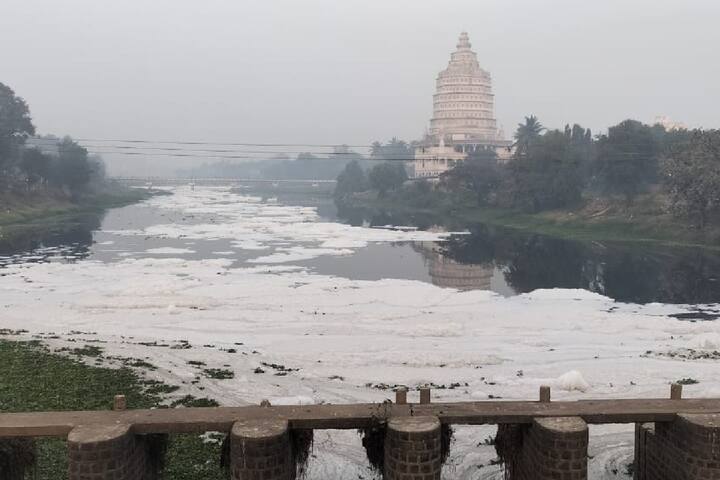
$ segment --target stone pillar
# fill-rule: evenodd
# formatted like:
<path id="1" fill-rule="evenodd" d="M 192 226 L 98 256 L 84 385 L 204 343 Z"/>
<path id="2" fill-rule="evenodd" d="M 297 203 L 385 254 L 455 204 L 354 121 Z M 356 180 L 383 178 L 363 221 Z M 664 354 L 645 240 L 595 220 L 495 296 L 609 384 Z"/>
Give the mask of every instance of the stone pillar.
<path id="1" fill-rule="evenodd" d="M 720 479 L 720 414 L 707 414 L 701 415 L 679 414 L 673 422 L 658 422 L 654 424 L 636 424 L 635 469 L 635 480 L 695 480 Z"/>
<path id="2" fill-rule="evenodd" d="M 238 421 L 233 425 L 231 433 L 231 448 L 230 467 L 232 480 L 294 480 L 296 472 L 296 468 L 292 453 L 287 420 Z"/>
<path id="3" fill-rule="evenodd" d="M 96 425 L 94 426 L 78 426 L 69 433 L 67 441 L 69 457 L 68 480 L 145 480 L 149 478 L 147 456 L 144 439 L 131 433 L 131 427 L 127 425 Z"/>
<path id="4" fill-rule="evenodd" d="M 384 473 L 384 480 L 440 480 L 442 463 L 441 456 L 441 425 L 437 417 L 396 417 L 388 420 L 385 444 Z"/>
<path id="5" fill-rule="evenodd" d="M 517 463 L 518 467 L 517 478 L 511 480 L 552 480 L 556 479 L 571 480 L 587 480 L 587 470 L 588 426 L 582 419 L 577 417 L 559 417 L 557 418 L 536 418 L 533 422 L 524 432 L 521 449 Z"/>

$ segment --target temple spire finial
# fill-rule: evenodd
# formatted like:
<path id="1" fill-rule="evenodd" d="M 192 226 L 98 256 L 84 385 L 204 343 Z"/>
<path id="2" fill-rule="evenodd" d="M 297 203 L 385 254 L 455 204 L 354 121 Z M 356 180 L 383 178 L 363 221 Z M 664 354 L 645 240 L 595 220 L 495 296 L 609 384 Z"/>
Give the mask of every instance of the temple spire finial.
<path id="1" fill-rule="evenodd" d="M 469 40 L 469 36 L 467 32 L 463 31 L 460 35 L 457 46 L 458 49 L 470 49 L 472 45 L 471 44 Z"/>

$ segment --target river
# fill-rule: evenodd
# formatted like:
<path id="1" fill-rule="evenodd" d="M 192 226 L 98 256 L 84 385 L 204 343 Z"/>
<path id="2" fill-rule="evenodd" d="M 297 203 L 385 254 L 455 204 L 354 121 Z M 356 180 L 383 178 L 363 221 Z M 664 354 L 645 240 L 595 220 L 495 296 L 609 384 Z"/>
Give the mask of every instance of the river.
<path id="1" fill-rule="evenodd" d="M 0 240 L 0 328 L 23 329 L 54 347 L 97 341 L 107 354 L 144 358 L 158 368 L 147 375 L 182 387 L 175 395 L 210 396 L 227 405 L 257 404 L 265 397 L 275 404 L 334 403 L 381 401 L 392 396 L 391 386 L 435 384 L 434 397 L 439 400 L 534 399 L 541 384 L 550 384 L 557 399 L 648 397 L 666 397 L 670 382 L 691 376 L 699 383 L 686 387 L 687 397 L 720 395 L 720 371 L 715 363 L 720 355 L 720 326 L 711 320 L 720 316 L 720 256 L 700 250 L 573 242 L 486 226 L 428 225 L 410 218 L 364 217 L 353 212 L 337 212 L 329 201 L 309 198 L 265 199 L 234 192 L 227 188 L 179 187 L 144 202 L 70 222 L 59 232 L 5 232 Z M 358 436 L 351 432 L 319 432 L 308 478 L 371 478 Z M 493 433 L 493 428 L 457 428 L 452 453 L 444 472 L 444 478 L 501 478 L 499 467 L 491 465 L 495 450 L 481 441 Z M 622 478 L 632 455 L 632 426 L 592 426 L 591 431 L 592 478 Z M 233 379 L 207 379 L 190 361 L 233 370 Z"/>

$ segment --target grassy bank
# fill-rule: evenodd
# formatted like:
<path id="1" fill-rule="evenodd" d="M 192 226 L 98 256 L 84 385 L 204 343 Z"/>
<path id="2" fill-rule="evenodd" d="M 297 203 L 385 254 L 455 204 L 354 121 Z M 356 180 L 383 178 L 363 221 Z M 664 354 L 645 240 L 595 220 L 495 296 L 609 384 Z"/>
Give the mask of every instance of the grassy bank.
<path id="1" fill-rule="evenodd" d="M 110 410 L 113 396 L 119 393 L 126 395 L 130 408 L 143 408 L 162 407 L 170 401 L 164 397 L 178 387 L 145 379 L 139 370 L 125 367 L 116 369 L 88 365 L 81 359 L 102 363 L 102 351 L 94 345 L 69 353 L 75 357 L 56 354 L 38 342 L 20 342 L 0 339 L 0 406 L 0 412 L 77 410 Z M 220 443 L 205 443 L 196 435 L 171 435 L 166 457 L 165 480 L 193 480 L 200 478 L 211 480 L 227 479 L 227 474 L 219 467 Z M 67 478 L 67 452 L 64 439 L 43 439 L 36 442 L 37 465 L 31 478 L 38 480 L 61 480 Z M 186 397 L 176 403 L 187 406 L 212 403 L 204 399 L 191 399 Z"/>
<path id="2" fill-rule="evenodd" d="M 19 225 L 30 225 L 62 222 L 68 217 L 86 213 L 96 213 L 109 208 L 113 208 L 135 203 L 150 197 L 151 193 L 146 190 L 117 188 L 104 193 L 89 194 L 73 200 L 58 194 L 40 194 L 8 195 L 0 196 L 0 226 L 7 227 Z"/>
<path id="3" fill-rule="evenodd" d="M 631 242 L 680 246 L 689 246 L 720 250 L 720 227 L 710 226 L 701 231 L 692 227 L 685 221 L 662 211 L 658 206 L 657 199 L 650 196 L 639 198 L 630 208 L 619 201 L 598 203 L 589 201 L 571 210 L 551 210 L 532 214 L 514 210 L 481 206 L 466 198 L 452 199 L 439 194 L 431 201 L 419 201 L 398 195 L 379 198 L 375 195 L 362 194 L 352 199 L 352 209 L 360 209 L 366 215 L 388 215 L 418 221 L 437 223 L 457 228 L 464 228 L 477 223 L 493 225 L 529 232 L 582 241 L 615 242 Z"/>
<path id="4" fill-rule="evenodd" d="M 715 232 L 699 233 L 672 219 L 664 217 L 647 217 L 637 216 L 630 218 L 625 215 L 607 215 L 594 217 L 578 212 L 553 211 L 534 214 L 529 214 L 507 210 L 486 208 L 486 209 L 459 211 L 458 217 L 471 222 L 479 222 L 558 237 L 586 241 L 637 242 L 681 246 L 700 246 L 706 248 L 720 248 Z"/>

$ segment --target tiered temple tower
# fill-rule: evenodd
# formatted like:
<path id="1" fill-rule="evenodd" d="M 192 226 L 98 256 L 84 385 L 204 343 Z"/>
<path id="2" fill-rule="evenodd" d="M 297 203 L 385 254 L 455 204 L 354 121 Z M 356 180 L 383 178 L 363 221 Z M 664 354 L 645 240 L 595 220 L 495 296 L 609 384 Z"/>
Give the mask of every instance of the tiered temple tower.
<path id="1" fill-rule="evenodd" d="M 462 31 L 457 46 L 457 50 L 451 54 L 451 58 L 447 68 L 438 74 L 433 105 L 433 117 L 430 123 L 430 133 L 438 142 L 441 138 L 446 142 L 475 140 L 493 142 L 499 139 L 496 119 L 494 117 L 494 97 L 492 93 L 492 82 L 490 73 L 480 67 L 476 54 L 471 48 L 471 44 L 467 33 Z"/>
<path id="2" fill-rule="evenodd" d="M 417 178 L 435 179 L 467 158 L 467 154 L 479 149 L 494 149 L 500 162 L 509 159 L 512 144 L 504 139 L 504 135 L 498 130 L 494 112 L 494 100 L 490 73 L 480 67 L 476 54 L 471 48 L 471 44 L 467 33 L 462 31 L 447 68 L 439 73 L 436 82 L 436 92 L 433 98 L 433 116 L 430 122 L 430 129 L 424 140 L 416 150 L 412 168 L 412 177 Z"/>

